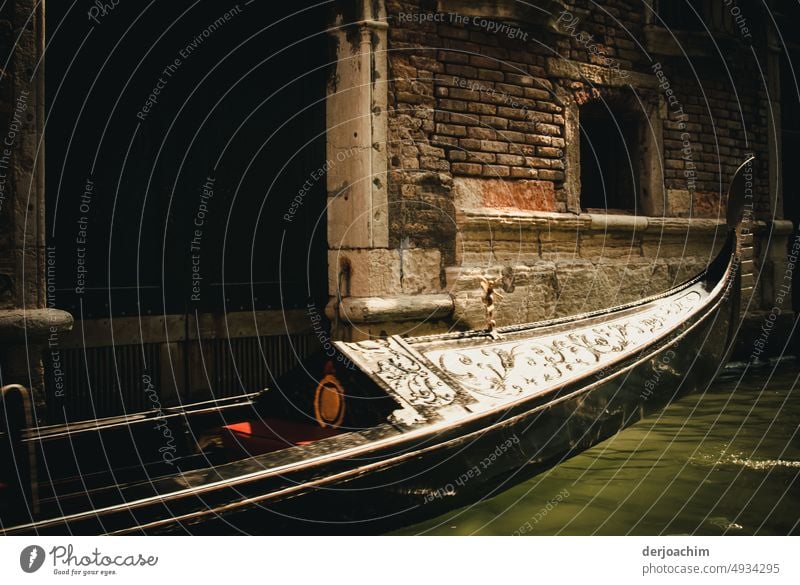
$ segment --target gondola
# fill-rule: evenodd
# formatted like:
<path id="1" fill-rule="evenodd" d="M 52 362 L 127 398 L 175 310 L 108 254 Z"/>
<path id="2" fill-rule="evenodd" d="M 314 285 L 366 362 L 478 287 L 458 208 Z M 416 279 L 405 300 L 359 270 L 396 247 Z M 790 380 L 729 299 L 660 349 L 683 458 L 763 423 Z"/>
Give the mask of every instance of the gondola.
<path id="1" fill-rule="evenodd" d="M 245 396 L 132 415 L 45 428 L 25 423 L 25 388 L 7 387 L 4 397 L 6 428 L 0 427 L 6 460 L 0 471 L 0 534 L 190 534 L 375 533 L 430 517 L 519 482 L 593 446 L 686 393 L 705 388 L 727 360 L 739 319 L 739 248 L 737 237 L 744 200 L 743 171 L 749 160 L 738 169 L 728 193 L 728 234 L 722 250 L 700 275 L 664 293 L 615 308 L 536 323 L 412 338 L 395 336 L 359 342 L 336 342 L 336 351 L 308 362 L 274 389 Z"/>

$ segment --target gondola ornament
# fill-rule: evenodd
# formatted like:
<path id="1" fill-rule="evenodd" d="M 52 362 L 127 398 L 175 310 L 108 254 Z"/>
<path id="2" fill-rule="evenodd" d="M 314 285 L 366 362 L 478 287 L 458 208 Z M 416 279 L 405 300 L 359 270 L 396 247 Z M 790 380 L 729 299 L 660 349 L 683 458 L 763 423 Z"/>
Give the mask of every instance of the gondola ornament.
<path id="1" fill-rule="evenodd" d="M 485 307 L 486 315 L 486 329 L 494 339 L 500 338 L 495 330 L 496 328 L 496 322 L 494 318 L 494 313 L 498 299 L 502 299 L 502 295 L 496 290 L 497 283 L 482 276 L 480 283 L 483 291 L 482 300 Z"/>

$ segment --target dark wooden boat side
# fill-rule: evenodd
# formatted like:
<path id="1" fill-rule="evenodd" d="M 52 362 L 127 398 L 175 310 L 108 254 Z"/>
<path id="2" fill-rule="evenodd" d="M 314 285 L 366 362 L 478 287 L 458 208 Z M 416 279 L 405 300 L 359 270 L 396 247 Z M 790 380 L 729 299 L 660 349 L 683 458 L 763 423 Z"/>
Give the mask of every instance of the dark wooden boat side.
<path id="1" fill-rule="evenodd" d="M 733 225 L 722 251 L 703 274 L 665 293 L 606 311 L 498 330 L 500 338 L 563 335 L 578 327 L 585 329 L 653 311 L 693 291 L 705 291 L 700 306 L 647 341 L 621 353 L 622 357 L 536 391 L 458 417 L 450 406 L 468 410 L 477 403 L 458 389 L 443 409 L 410 404 L 378 374 L 371 379 L 390 393 L 401 408 L 393 420 L 371 428 L 350 432 L 314 443 L 222 465 L 179 473 L 125 486 L 110 494 L 87 494 L 91 508 L 2 530 L 5 534 L 192 533 L 376 532 L 438 513 L 488 490 L 499 489 L 547 468 L 603 440 L 683 394 L 705 387 L 726 360 L 738 316 L 738 265 L 736 231 Z M 467 345 L 486 339 L 485 331 L 395 341 L 446 380 L 450 389 L 458 384 L 417 350 L 441 342 Z M 339 348 L 351 358 L 359 358 L 358 348 L 344 344 Z"/>

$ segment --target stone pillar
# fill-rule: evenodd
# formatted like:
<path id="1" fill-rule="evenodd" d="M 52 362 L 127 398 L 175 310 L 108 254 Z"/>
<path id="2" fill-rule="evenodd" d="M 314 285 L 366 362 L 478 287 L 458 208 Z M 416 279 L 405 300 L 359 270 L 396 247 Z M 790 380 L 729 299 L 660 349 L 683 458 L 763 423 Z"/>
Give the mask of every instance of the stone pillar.
<path id="1" fill-rule="evenodd" d="M 328 240 L 330 249 L 386 248 L 388 244 L 388 220 L 386 178 L 387 92 L 387 41 L 385 12 L 381 7 L 375 15 L 371 3 L 364 2 L 362 20 L 346 24 L 340 14 L 335 24 L 333 35 L 336 46 L 336 70 L 328 89 L 327 108 L 327 140 Z M 338 272 L 338 267 L 331 266 L 330 270 Z"/>
<path id="2" fill-rule="evenodd" d="M 402 323 L 440 317 L 452 310 L 452 302 L 448 294 L 436 294 L 440 289 L 439 275 L 441 259 L 439 250 L 389 249 L 387 151 L 388 121 L 388 27 L 384 2 L 357 2 L 360 12 L 355 22 L 347 22 L 343 14 L 338 15 L 332 34 L 336 49 L 335 72 L 329 84 L 326 111 L 327 120 L 328 260 L 330 301 L 326 312 L 334 325 L 335 338 L 359 339 L 403 330 Z"/>
<path id="3" fill-rule="evenodd" d="M 8 65 L 0 81 L 0 185 L 0 329 L 0 372 L 2 384 L 18 383 L 31 389 L 34 402 L 39 407 L 44 406 L 44 391 L 42 353 L 45 346 L 57 344 L 57 333 L 72 326 L 72 317 L 67 313 L 47 307 L 44 205 L 44 3 L 31 0 L 18 0 L 4 4 L 1 15 L 10 51 Z"/>

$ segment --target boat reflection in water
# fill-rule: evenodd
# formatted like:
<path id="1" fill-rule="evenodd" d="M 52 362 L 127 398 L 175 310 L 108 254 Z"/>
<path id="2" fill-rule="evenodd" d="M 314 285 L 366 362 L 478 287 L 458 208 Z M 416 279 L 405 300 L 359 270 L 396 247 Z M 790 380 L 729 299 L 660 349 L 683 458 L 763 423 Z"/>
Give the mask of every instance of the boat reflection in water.
<path id="1" fill-rule="evenodd" d="M 156 422 L 169 425 L 171 437 L 183 437 L 168 461 L 141 458 L 158 452 L 158 436 L 153 436 L 154 419 L 145 415 L 44 429 L 24 429 L 18 446 L 27 448 L 36 471 L 42 458 L 63 464 L 47 468 L 47 475 L 25 492 L 25 504 L 6 512 L 2 532 L 91 534 L 248 532 L 253 533 L 378 532 L 392 525 L 409 524 L 480 497 L 491 489 L 538 474 L 610 437 L 683 394 L 705 389 L 726 361 L 738 321 L 739 274 L 737 232 L 743 199 L 745 162 L 737 172 L 728 199 L 728 237 L 721 251 L 705 272 L 663 294 L 612 309 L 533 324 L 415 338 L 397 337 L 336 345 L 342 359 L 315 368 L 323 380 L 308 387 L 309 376 L 302 372 L 284 381 L 280 389 L 245 398 L 165 410 Z M 296 419 L 298 399 L 312 394 L 317 427 Z M 116 449 L 97 466 L 98 447 Z M 31 519 L 8 518 L 22 509 Z M 81 458 L 81 465 L 69 465 L 70 454 Z"/>
<path id="2" fill-rule="evenodd" d="M 514 487 L 499 485 L 491 498 L 397 532 L 401 534 L 557 535 L 686 534 L 711 535 L 787 535 L 800 533 L 800 383 L 797 358 L 789 358 L 741 377 L 741 368 L 729 371 L 724 378 L 716 380 L 706 392 L 691 395 L 556 467 Z"/>

